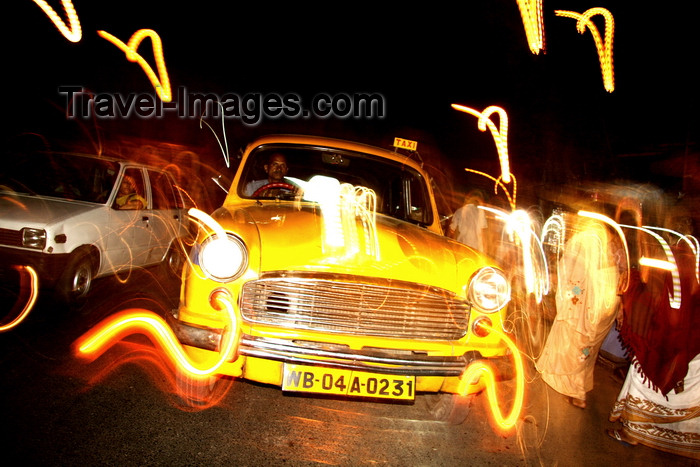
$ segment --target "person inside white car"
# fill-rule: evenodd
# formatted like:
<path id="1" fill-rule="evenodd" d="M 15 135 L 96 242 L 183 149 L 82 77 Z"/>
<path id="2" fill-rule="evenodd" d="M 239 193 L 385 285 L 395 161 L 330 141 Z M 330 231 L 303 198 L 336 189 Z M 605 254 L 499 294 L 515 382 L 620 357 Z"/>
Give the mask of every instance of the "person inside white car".
<path id="1" fill-rule="evenodd" d="M 130 175 L 125 175 L 120 186 L 117 197 L 115 201 L 117 208 L 122 210 L 129 209 L 133 210 L 138 209 L 144 209 L 147 203 L 145 199 L 137 193 L 135 181 Z"/>

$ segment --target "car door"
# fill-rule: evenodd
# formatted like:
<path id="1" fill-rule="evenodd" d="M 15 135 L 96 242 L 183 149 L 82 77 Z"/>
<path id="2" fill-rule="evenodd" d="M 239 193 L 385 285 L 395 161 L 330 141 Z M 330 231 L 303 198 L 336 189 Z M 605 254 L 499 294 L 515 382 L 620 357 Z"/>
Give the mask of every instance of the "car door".
<path id="1" fill-rule="evenodd" d="M 105 269 L 114 272 L 147 265 L 149 257 L 149 250 L 152 236 L 148 206 L 150 202 L 144 176 L 144 169 L 137 167 L 126 167 L 122 172 L 117 183 L 117 192 L 112 203 L 109 217 L 111 236 L 106 245 Z M 130 185 L 131 202 L 123 202 L 126 196 L 118 191 Z"/>
<path id="2" fill-rule="evenodd" d="M 148 178 L 152 199 L 152 204 L 149 211 L 149 221 L 151 236 L 151 242 L 149 256 L 149 262 L 154 263 L 162 261 L 168 249 L 174 240 L 182 236 L 182 199 L 176 191 L 171 177 L 166 172 L 148 169 Z"/>

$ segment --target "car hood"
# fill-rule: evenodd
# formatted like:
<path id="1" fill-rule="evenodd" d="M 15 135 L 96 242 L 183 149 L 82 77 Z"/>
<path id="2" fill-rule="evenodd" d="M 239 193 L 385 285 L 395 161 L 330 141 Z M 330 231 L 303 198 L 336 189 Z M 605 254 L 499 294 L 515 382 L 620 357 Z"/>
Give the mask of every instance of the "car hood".
<path id="1" fill-rule="evenodd" d="M 1 214 L 0 221 L 3 228 L 18 230 L 24 227 L 45 227 L 62 221 L 69 217 L 76 216 L 88 211 L 104 207 L 104 205 L 46 197 L 17 194 L 0 193 L 0 210 Z"/>
<path id="2" fill-rule="evenodd" d="M 243 236 L 257 235 L 256 240 L 243 238 L 247 242 L 254 241 L 259 247 L 259 272 L 280 271 L 315 271 L 340 274 L 347 274 L 413 282 L 438 287 L 460 293 L 476 268 L 490 264 L 488 258 L 472 249 L 421 227 L 383 215 L 377 215 L 375 225 L 354 216 L 349 220 L 343 216 L 323 215 L 318 205 L 309 204 L 278 203 L 223 210 L 218 217 L 222 220 L 228 218 L 233 225 L 222 224 L 233 231 L 237 231 L 236 224 L 249 232 Z M 257 261 L 256 257 L 252 256 L 250 261 Z"/>

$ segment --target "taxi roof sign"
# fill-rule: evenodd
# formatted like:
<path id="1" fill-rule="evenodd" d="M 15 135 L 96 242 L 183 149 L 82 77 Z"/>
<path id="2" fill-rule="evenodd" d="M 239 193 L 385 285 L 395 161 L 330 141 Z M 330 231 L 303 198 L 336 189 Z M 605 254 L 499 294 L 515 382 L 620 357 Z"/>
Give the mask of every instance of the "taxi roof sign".
<path id="1" fill-rule="evenodd" d="M 395 137 L 394 140 L 393 146 L 397 148 L 405 149 L 413 151 L 417 151 L 417 142 L 401 138 Z"/>

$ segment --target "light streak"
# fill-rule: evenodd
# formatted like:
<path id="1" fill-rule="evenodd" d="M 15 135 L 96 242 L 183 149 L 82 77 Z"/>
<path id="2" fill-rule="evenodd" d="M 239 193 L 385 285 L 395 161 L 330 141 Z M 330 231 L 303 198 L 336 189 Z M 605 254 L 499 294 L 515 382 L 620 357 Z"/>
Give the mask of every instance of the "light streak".
<path id="1" fill-rule="evenodd" d="M 380 256 L 379 242 L 376 230 L 376 195 L 374 191 L 368 188 L 347 183 L 340 183 L 336 178 L 316 175 L 308 181 L 287 177 L 303 189 L 303 200 L 317 202 L 321 209 L 324 229 L 323 244 L 325 249 L 345 248 L 345 257 L 351 257 L 360 251 L 359 244 L 359 236 L 356 218 L 361 221 L 364 233 L 365 253 L 379 260 Z"/>
<path id="2" fill-rule="evenodd" d="M 495 142 L 499 156 L 501 171 L 501 177 L 504 183 L 510 183 L 511 179 L 511 175 L 509 167 L 509 161 L 507 141 L 508 125 L 508 121 L 507 114 L 503 108 L 496 106 L 488 106 L 483 112 L 479 112 L 471 108 L 457 104 L 451 104 L 452 108 L 478 117 L 478 127 L 480 131 L 486 131 L 487 127 L 490 130 Z M 489 116 L 494 113 L 498 113 L 500 121 L 500 129 L 498 129 Z"/>
<path id="3" fill-rule="evenodd" d="M 127 44 L 104 30 L 97 31 L 99 36 L 112 43 L 125 53 L 128 60 L 133 62 L 137 62 L 142 68 L 151 82 L 162 101 L 169 102 L 172 100 L 172 93 L 167 70 L 163 56 L 163 51 L 161 39 L 155 31 L 148 29 L 141 29 L 134 33 Z M 158 71 L 158 77 L 151 67 L 146 61 L 137 51 L 138 47 L 146 37 L 151 37 L 153 53 L 155 58 Z"/>
<path id="4" fill-rule="evenodd" d="M 624 283 L 620 288 L 619 293 L 625 293 L 629 287 L 631 266 L 630 261 L 629 250 L 628 245 L 620 224 L 619 224 L 609 217 L 599 213 L 581 210 L 577 212 L 579 216 L 586 217 L 599 220 L 611 226 L 617 233 L 625 250 L 626 266 L 626 279 Z"/>
<path id="5" fill-rule="evenodd" d="M 26 288 L 25 284 L 29 278 L 29 297 L 27 301 L 23 306 L 22 310 L 17 315 L 14 319 L 6 324 L 0 324 L 0 332 L 5 332 L 17 326 L 28 316 L 34 305 L 37 299 L 38 293 L 38 276 L 35 270 L 29 266 L 13 266 L 20 272 L 20 290 Z M 17 304 L 20 303 L 21 297 L 18 297 L 17 301 L 11 311 L 11 315 L 17 307 Z"/>
<path id="6" fill-rule="evenodd" d="M 221 118 L 222 128 L 222 132 L 223 144 L 214 130 L 204 119 L 204 114 L 200 119 L 200 130 L 204 123 L 212 132 L 217 141 L 222 152 L 223 157 L 227 168 L 231 167 L 230 166 L 230 158 L 226 135 L 225 126 L 225 118 Z M 222 187 L 217 180 L 212 177 L 212 180 L 218 185 L 228 194 L 228 187 Z M 222 103 L 217 101 L 217 104 L 221 107 L 222 111 L 222 116 L 225 115 L 223 105 Z"/>
<path id="7" fill-rule="evenodd" d="M 468 391 L 468 386 L 474 382 L 479 376 L 485 379 L 485 383 L 487 396 L 491 413 L 496 424 L 503 430 L 511 430 L 515 425 L 523 407 L 525 385 L 524 378 L 524 368 L 521 354 L 517 347 L 507 335 L 492 327 L 482 322 L 479 324 L 490 332 L 496 333 L 508 347 L 514 358 L 516 387 L 515 396 L 510 413 L 505 417 L 500 408 L 498 396 L 496 390 L 496 379 L 492 367 L 487 363 L 483 361 L 477 361 L 470 364 L 461 377 L 459 390 L 461 395 L 466 395 Z"/>
<path id="8" fill-rule="evenodd" d="M 70 25 L 70 29 L 66 24 L 58 15 L 50 5 L 49 6 L 45 0 L 33 0 L 44 12 L 54 24 L 65 38 L 72 42 L 76 43 L 80 41 L 82 37 L 82 30 L 80 22 L 71 0 L 62 0 L 62 4 Z"/>
<path id="9" fill-rule="evenodd" d="M 465 172 L 466 171 L 478 174 L 489 178 L 495 182 L 494 189 L 494 193 L 497 194 L 498 192 L 498 186 L 501 186 L 508 200 L 511 210 L 515 210 L 516 205 L 517 187 L 517 181 L 515 177 L 511 174 L 513 183 L 513 194 L 511 195 L 501 180 L 501 178 L 496 178 L 490 175 L 483 172 L 479 171 L 473 169 L 465 168 Z"/>
<path id="10" fill-rule="evenodd" d="M 676 270 L 676 265 L 673 263 L 668 261 L 652 258 L 642 257 L 638 260 L 640 265 L 664 270 L 668 271 L 672 271 Z"/>
<path id="11" fill-rule="evenodd" d="M 537 55 L 544 47 L 544 33 L 542 13 L 542 0 L 517 0 L 521 15 L 529 47 L 532 52 Z"/>
<path id="12" fill-rule="evenodd" d="M 681 291 L 680 276 L 674 256 L 672 251 L 665 239 L 648 228 L 621 224 L 621 227 L 625 227 L 642 231 L 650 235 L 658 241 L 662 248 L 666 257 L 666 261 L 660 260 L 656 260 L 646 257 L 645 263 L 653 267 L 671 271 L 672 281 L 673 287 L 669 294 L 669 304 L 671 308 L 680 309 L 682 297 L 681 296 Z M 661 267 L 663 263 L 668 263 L 672 264 L 672 267 Z M 641 257 L 640 259 L 640 265 L 642 264 Z"/>
<path id="13" fill-rule="evenodd" d="M 222 239 L 226 239 L 226 234 L 222 226 L 215 220 L 212 217 L 200 210 L 195 208 L 190 208 L 188 211 L 188 215 L 199 221 L 205 225 L 214 232 L 215 236 Z"/>
<path id="14" fill-rule="evenodd" d="M 78 354 L 86 358 L 96 358 L 115 342 L 128 335 L 138 333 L 143 333 L 160 345 L 170 359 L 175 363 L 176 367 L 192 377 L 199 378 L 215 375 L 220 367 L 234 356 L 237 350 L 240 336 L 239 320 L 231 302 L 219 296 L 218 301 L 226 309 L 229 320 L 229 324 L 225 328 L 218 360 L 208 367 L 202 368 L 193 363 L 187 355 L 179 341 L 163 318 L 152 312 L 142 309 L 128 309 L 111 316 L 89 331 L 76 341 L 76 346 Z"/>
<path id="15" fill-rule="evenodd" d="M 561 251 L 565 243 L 565 222 L 564 217 L 560 214 L 552 214 L 545 222 L 542 228 L 540 239 L 540 242 L 544 244 L 549 233 L 551 233 L 556 244 L 554 246 L 557 252 Z"/>
<path id="16" fill-rule="evenodd" d="M 591 31 L 598 53 L 604 85 L 605 89 L 609 92 L 614 92 L 614 74 L 612 52 L 612 48 L 614 29 L 614 19 L 611 13 L 605 8 L 591 8 L 582 14 L 575 12 L 563 10 L 554 10 L 557 16 L 572 18 L 577 20 L 577 31 L 582 35 L 587 28 Z M 605 22 L 605 28 L 604 43 L 597 28 L 590 18 L 596 15 L 603 15 Z"/>
<path id="17" fill-rule="evenodd" d="M 548 294 L 549 286 L 549 273 L 545 253 L 540 240 L 534 232 L 532 228 L 532 223 L 527 212 L 522 210 L 516 210 L 510 213 L 506 213 L 497 209 L 479 205 L 479 209 L 492 212 L 496 218 L 504 222 L 510 238 L 512 238 L 514 232 L 520 240 L 520 244 L 521 250 L 526 289 L 527 293 L 534 294 L 538 304 L 544 295 Z M 535 267 L 535 257 L 540 258 L 543 271 L 540 275 L 539 269 Z M 533 244 L 536 245 L 539 255 L 534 255 L 531 249 Z"/>
<path id="18" fill-rule="evenodd" d="M 682 241 L 688 244 L 695 257 L 695 270 L 696 280 L 700 281 L 700 244 L 698 241 L 698 239 L 691 235 L 684 235 L 676 231 L 669 229 L 659 227 L 645 226 L 644 227 L 651 230 L 656 230 L 669 233 L 670 234 L 679 237 L 678 244 Z"/>

